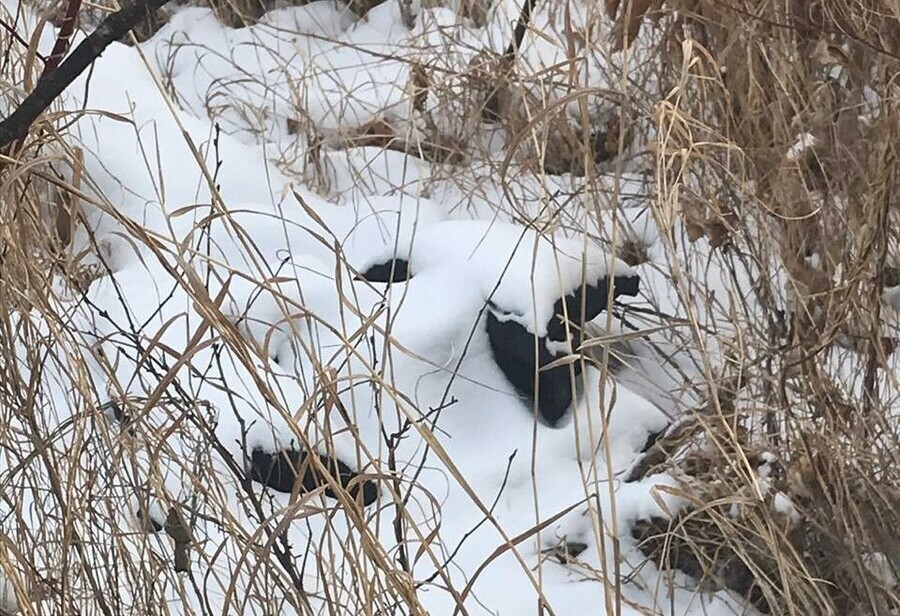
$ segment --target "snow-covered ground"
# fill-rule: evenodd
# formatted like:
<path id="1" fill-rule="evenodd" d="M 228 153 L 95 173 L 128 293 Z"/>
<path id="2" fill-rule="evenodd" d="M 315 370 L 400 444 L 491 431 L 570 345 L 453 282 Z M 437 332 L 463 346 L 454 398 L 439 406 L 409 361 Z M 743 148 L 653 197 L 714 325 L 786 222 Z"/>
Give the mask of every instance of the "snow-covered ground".
<path id="1" fill-rule="evenodd" d="M 410 70 L 417 62 L 447 76 L 462 69 L 482 47 L 504 48 L 517 7 L 499 2 L 481 28 L 459 18 L 453 8 L 415 8 L 416 26 L 406 30 L 397 0 L 388 0 L 360 21 L 328 0 L 270 12 L 255 27 L 224 29 L 206 9 L 182 8 L 152 40 L 136 48 L 116 43 L 66 94 L 65 109 L 102 110 L 84 115 L 69 129 L 70 142 L 85 153 L 84 208 L 93 230 L 75 241 L 95 247 L 104 272 L 84 293 L 63 289 L 59 306 L 76 334 L 65 361 L 46 363 L 46 424 L 61 426 L 60 447 L 76 446 L 85 435 L 64 428 L 92 409 L 126 408 L 139 436 L 114 428 L 94 440 L 95 454 L 82 461 L 100 474 L 93 498 L 121 514 L 113 542 L 88 547 L 100 557 L 109 550 L 160 566 L 159 588 L 136 589 L 130 580 L 103 579 L 101 586 L 126 611 L 153 596 L 173 613 L 388 613 L 392 599 L 406 601 L 389 613 L 472 614 L 738 614 L 747 610 L 728 593 L 702 593 L 680 574 L 661 573 L 637 551 L 628 531 L 633 520 L 678 509 L 679 500 L 658 488 L 675 482 L 663 474 L 627 485 L 620 480 L 647 441 L 695 399 L 649 354 L 607 378 L 588 365 L 574 407 L 556 428 L 542 424 L 509 383 L 493 359 L 485 324 L 488 301 L 543 336 L 555 301 L 587 281 L 633 270 L 610 260 L 603 243 L 615 216 L 628 218 L 648 244 L 650 261 L 632 271 L 641 278 L 641 296 L 620 301 L 682 314 L 681 301 L 662 269 L 662 243 L 643 200 L 649 190 L 639 173 L 598 179 L 619 214 L 591 218 L 584 178 L 540 177 L 526 171 L 501 177 L 482 159 L 450 170 L 392 150 L 340 147 L 340 137 L 378 118 L 411 133 L 421 129 L 410 95 Z M 292 442 L 338 457 L 379 485 L 378 500 L 363 508 L 318 493 L 299 498 L 267 491 L 254 510 L 226 461 L 256 447 L 271 450 Z M 166 533 L 141 534 L 137 500 L 120 499 L 149 489 L 150 515 L 161 523 L 170 501 L 196 507 L 190 578 L 170 574 L 173 545 Z M 566 47 L 551 36 L 531 35 L 522 56 L 535 73 L 560 61 Z M 289 559 L 302 581 L 304 593 L 286 590 L 285 569 L 264 545 L 274 528 L 288 531 Z M 412 278 L 388 285 L 359 279 L 355 274 L 395 257 L 410 261 Z M 582 64 L 581 87 L 606 88 L 621 58 Z M 314 128 L 324 140 L 321 168 L 304 165 L 308 135 L 288 130 L 289 120 Z M 553 232 L 536 233 L 521 224 L 523 212 L 537 218 L 546 208 L 572 217 Z M 503 137 L 482 124 L 471 133 L 502 161 Z M 7 516 L 3 524 L 33 523 L 42 507 L 37 496 L 23 496 L 24 518 Z M 94 399 L 71 387 L 73 366 L 85 366 Z M 37 570 L 58 577 L 59 548 L 47 547 Z M 455 130 L 450 103 L 435 98 L 427 104 Z M 560 544 L 587 546 L 568 562 L 558 556 Z M 585 22 L 593 10 L 573 1 L 570 19 Z M 605 311 L 595 320 L 599 328 L 625 329 Z M 86 592 L 82 614 L 97 609 Z M 697 318 L 703 319 L 705 299 L 697 297 Z M 735 283 L 721 274 L 722 290 Z"/>

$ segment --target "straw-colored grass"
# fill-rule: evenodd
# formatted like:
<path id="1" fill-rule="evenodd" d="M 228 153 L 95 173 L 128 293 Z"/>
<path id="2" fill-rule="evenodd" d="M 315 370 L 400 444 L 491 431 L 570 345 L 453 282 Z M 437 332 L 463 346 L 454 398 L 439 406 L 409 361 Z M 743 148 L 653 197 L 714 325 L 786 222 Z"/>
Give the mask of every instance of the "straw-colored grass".
<path id="1" fill-rule="evenodd" d="M 603 41 L 571 30 L 571 49 L 624 47 L 651 27 L 660 33 L 640 79 L 619 79 L 601 101 L 564 68 L 550 77 L 512 66 L 493 49 L 458 70 L 424 64 L 411 87 L 411 106 L 432 95 L 458 114 L 441 126 L 421 107 L 422 124 L 415 131 L 378 121 L 342 136 L 337 147 L 372 145 L 401 150 L 437 163 L 435 177 L 453 176 L 458 165 L 484 157 L 472 136 L 484 119 L 506 129 L 505 161 L 486 161 L 504 179 L 513 165 L 541 175 L 566 171 L 582 177 L 585 211 L 510 212 L 517 220 L 588 229 L 628 261 L 643 264 L 649 257 L 598 173 L 639 169 L 651 174 L 655 185 L 647 206 L 660 229 L 667 273 L 687 316 L 672 339 L 696 361 L 699 376 L 688 384 L 706 403 L 700 408 L 678 408 L 689 427 L 655 446 L 639 474 L 665 469 L 678 478 L 689 509 L 672 518 L 642 521 L 632 530 L 649 558 L 695 576 L 703 587 L 730 588 L 771 614 L 890 614 L 899 609 L 900 544 L 896 537 L 900 496 L 900 430 L 897 376 L 893 369 L 897 317 L 881 295 L 899 282 L 898 221 L 900 217 L 900 10 L 895 2 L 772 0 L 606 1 L 616 25 Z M 217 448 L 200 401 L 174 386 L 156 399 L 129 401 L 132 413 L 162 412 L 195 448 L 190 453 L 166 451 L 157 425 L 139 419 L 133 434 L 123 439 L 104 422 L 94 385 L 76 358 L 84 340 L 69 328 L 64 303 L 104 272 L 103 246 L 90 241 L 76 250 L 71 238 L 84 233 L 82 208 L 94 207 L 121 218 L 84 175 L 78 150 L 48 117 L 37 124 L 22 148 L 0 160 L 0 444 L 12 470 L 0 477 L 3 496 L 22 519 L 38 515 L 50 522 L 38 528 L 13 523 L 19 535 L 0 534 L 0 563 L 21 598 L 46 598 L 62 613 L 122 613 L 113 584 L 131 589 L 130 613 L 183 613 L 183 607 L 160 604 L 162 593 L 182 583 L 120 510 L 131 495 L 161 491 L 160 479 L 139 469 L 139 448 L 154 449 L 181 469 L 195 489 L 188 520 L 213 522 L 229 542 L 222 555 L 232 569 L 255 572 L 238 593 L 227 578 L 214 580 L 233 613 L 276 613 L 284 602 L 311 613 L 278 525 L 319 512 L 310 501 L 298 501 L 281 521 L 266 519 L 253 492 L 239 493 L 243 515 L 258 522 L 259 534 L 248 537 L 230 514 L 225 494 L 239 483 L 237 476 L 213 477 L 204 462 Z M 425 613 L 402 561 L 375 542 L 365 513 L 344 493 L 339 514 L 353 530 L 351 542 L 337 546 L 335 520 L 317 545 L 291 547 L 320 555 L 323 578 L 336 580 L 325 596 L 334 613 Z M 220 342 L 245 361 L 258 352 L 192 279 L 203 259 L 174 268 Z M 8 37 L 0 39 L 11 54 L 2 66 L 3 96 L 11 105 L 36 74 L 35 58 Z M 421 556 L 440 564 L 446 555 L 404 510 L 399 479 L 390 511 L 406 538 L 423 546 Z M 53 362 L 64 366 L 69 382 L 57 384 L 77 410 L 70 421 L 51 429 L 52 399 L 40 375 Z M 269 5 L 229 2 L 213 6 L 222 21 L 234 27 L 255 21 Z M 120 220 L 136 248 L 171 262 L 174 247 L 161 245 L 133 222 Z M 335 409 L 336 376 L 323 365 L 309 408 Z M 716 296 L 699 244 L 711 246 L 709 260 L 727 273 L 726 297 Z M 468 485 L 432 435 L 415 422 L 457 483 Z M 327 570 L 338 551 L 354 568 L 351 583 Z M 613 598 L 623 579 L 605 568 L 599 572 Z M 460 10 L 478 22 L 487 10 L 480 3 L 462 3 Z M 545 95 L 544 84 L 569 80 L 565 97 Z M 102 472 L 83 472 L 85 458 L 105 461 Z M 145 561 L 127 561 L 136 544 L 145 548 Z M 487 522 L 495 524 L 488 504 L 476 500 Z M 380 383 L 386 396 L 403 397 L 388 383 Z M 708 297 L 703 313 L 696 310 L 695 297 Z M 313 167 L 317 149 L 301 153 Z M 528 574 L 538 595 L 541 575 Z M 316 130 L 299 119 L 296 132 Z M 710 336 L 722 352 L 710 357 Z M 562 108 L 574 100 L 578 117 Z M 596 361 L 613 361 L 595 348 Z"/>

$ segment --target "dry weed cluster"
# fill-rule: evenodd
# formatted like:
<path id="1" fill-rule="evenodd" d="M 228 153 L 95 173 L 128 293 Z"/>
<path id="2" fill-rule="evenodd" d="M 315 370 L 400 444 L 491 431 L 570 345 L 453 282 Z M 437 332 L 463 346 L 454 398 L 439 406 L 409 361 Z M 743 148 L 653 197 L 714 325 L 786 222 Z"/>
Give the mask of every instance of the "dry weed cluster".
<path id="1" fill-rule="evenodd" d="M 637 264 L 647 256 L 620 207 L 620 199 L 597 174 L 641 170 L 654 179 L 647 206 L 659 228 L 672 287 L 687 317 L 675 343 L 689 350 L 702 377 L 685 384 L 706 400 L 652 447 L 632 478 L 663 469 L 678 478 L 689 508 L 671 519 L 644 520 L 632 530 L 650 560 L 691 574 L 705 587 L 732 589 L 764 612 L 775 614 L 900 614 L 900 514 L 900 390 L 893 361 L 899 321 L 884 293 L 900 283 L 900 165 L 900 5 L 890 0 L 606 0 L 609 27 L 602 34 L 614 86 L 600 93 L 579 88 L 578 58 L 600 43 L 590 28 L 565 32 L 575 60 L 546 74 L 532 74 L 502 49 L 479 54 L 458 71 L 417 68 L 410 88 L 420 123 L 412 129 L 380 119 L 341 139 L 337 147 L 385 147 L 428 159 L 447 174 L 479 155 L 471 135 L 485 121 L 503 126 L 508 136 L 504 157 L 491 170 L 504 178 L 513 165 L 538 173 L 578 175 L 593 207 L 573 215 L 563 207 L 540 213 L 555 225 L 598 227 L 611 214 L 618 232 L 597 239 Z M 136 478 L 129 469 L 134 436 L 122 441 L 104 419 L 92 381 L 76 369 L 82 333 L 69 329 L 65 302 L 103 272 L 101 247 L 88 242 L 95 254 L 73 254 L 71 237 L 84 228 L 84 204 L 116 214 L 83 176 L 78 151 L 66 141 L 63 122 L 50 112 L 22 146 L 0 157 L 0 451 L 9 459 L 0 494 L 21 524 L 3 520 L 21 534 L 0 534 L 0 562 L 21 597 L 55 597 L 57 605 L 91 605 L 92 613 L 182 613 L 183 606 L 159 606 L 158 597 L 179 581 L 148 546 L 142 563 L 123 559 L 146 539 L 123 515 L 122 501 L 158 488 L 153 477 Z M 421 613 L 414 582 L 365 530 L 370 521 L 348 502 L 341 522 L 357 529 L 356 544 L 335 546 L 325 536 L 314 552 L 343 551 L 354 564 L 353 585 L 325 589 L 333 613 Z M 260 525 L 259 537 L 246 537 L 227 518 L 208 520 L 238 547 L 229 566 L 255 571 L 241 598 L 226 577 L 206 585 L 246 612 L 277 613 L 267 599 L 302 587 L 273 523 L 248 491 L 241 504 Z M 183 471 L 196 477 L 192 521 L 228 509 L 223 484 L 240 485 L 241 476 L 218 478 L 202 472 L 203 447 L 214 447 L 198 401 L 182 390 L 158 405 L 201 436 Z M 6 36 L 1 70 L 3 107 L 11 108 L 40 72 L 33 54 Z M 257 19 L 269 4 L 230 1 L 213 4 L 221 20 L 234 27 Z M 208 297 L 196 297 L 210 309 L 212 327 L 241 357 L 253 354 Z M 428 95 L 459 111 L 450 127 L 438 125 L 423 104 Z M 76 407 L 67 423 L 50 422 L 56 392 Z M 457 8 L 475 22 L 485 19 L 485 3 L 463 2 Z M 136 423 L 141 439 L 177 461 L 145 424 Z M 46 384 L 41 375 L 56 362 L 70 381 Z M 165 251 L 134 228 L 131 241 L 156 254 Z M 324 372 L 310 400 L 321 400 L 335 386 Z M 109 462 L 103 475 L 79 472 L 99 456 Z M 129 606 L 119 605 L 113 588 L 130 588 Z M 634 61 L 647 69 L 622 75 L 634 46 Z M 727 274 L 724 282 L 709 279 L 712 263 Z M 319 140 L 305 157 L 315 167 Z M 51 576 L 35 562 L 59 564 Z M 712 337 L 721 353 L 708 357 Z M 298 120 L 296 132 L 315 130 Z M 37 528 L 23 521 L 47 519 Z M 702 312 L 693 300 L 707 298 Z"/>
<path id="2" fill-rule="evenodd" d="M 670 447 L 666 466 L 677 470 L 693 506 L 670 523 L 660 519 L 635 529 L 657 561 L 679 564 L 697 577 L 738 590 L 765 612 L 780 614 L 890 614 L 900 607 L 896 574 L 900 561 L 896 538 L 898 483 L 897 375 L 891 358 L 896 346 L 896 316 L 884 293 L 897 284 L 899 179 L 898 171 L 900 8 L 892 2 L 666 2 L 691 40 L 681 39 L 677 82 L 655 106 L 657 191 L 651 207 L 665 229 L 677 215 L 684 223 L 684 236 L 667 237 L 673 280 L 684 297 L 705 291 L 697 270 L 679 276 L 692 242 L 707 242 L 734 277 L 753 284 L 733 284 L 733 331 L 719 333 L 725 366 L 706 374 L 707 407 L 696 412 L 692 447 Z M 697 315 L 697 347 L 703 347 L 700 330 L 704 315 Z"/>

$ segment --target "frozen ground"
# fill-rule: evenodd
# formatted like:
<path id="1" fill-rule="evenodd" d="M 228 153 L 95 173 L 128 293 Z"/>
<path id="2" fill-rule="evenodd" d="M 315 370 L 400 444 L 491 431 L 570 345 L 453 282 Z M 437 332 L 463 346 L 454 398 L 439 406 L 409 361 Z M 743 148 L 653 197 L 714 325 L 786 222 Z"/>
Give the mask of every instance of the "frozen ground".
<path id="1" fill-rule="evenodd" d="M 406 30 L 397 1 L 390 0 L 359 21 L 327 0 L 272 12 L 253 28 L 223 29 L 206 9 L 182 8 L 154 39 L 137 48 L 115 44 L 67 94 L 66 108 L 104 111 L 83 115 L 69 131 L 85 158 L 85 208 L 94 232 L 75 239 L 96 249 L 101 275 L 84 294 L 67 289 L 59 305 L 75 333 L 65 361 L 48 361 L 43 374 L 47 425 L 60 427 L 60 447 L 73 447 L 85 435 L 66 426 L 88 409 L 126 408 L 142 438 L 115 428 L 94 439 L 86 463 L 102 477 L 94 487 L 98 510 L 119 512 L 115 540 L 90 546 L 99 559 L 111 549 L 169 571 L 174 546 L 164 533 L 141 534 L 137 498 L 124 507 L 121 495 L 148 490 L 150 515 L 161 522 L 167 502 L 193 503 L 202 514 L 195 522 L 190 576 L 163 574 L 151 593 L 126 577 L 101 581 L 115 606 L 145 605 L 152 594 L 173 613 L 389 613 L 391 597 L 405 597 L 392 613 L 479 614 L 553 614 L 747 614 L 732 596 L 699 592 L 680 574 L 660 573 L 636 551 L 628 531 L 632 521 L 681 505 L 658 487 L 674 484 L 664 475 L 625 485 L 620 476 L 636 459 L 650 434 L 663 428 L 692 397 L 653 357 L 635 358 L 610 380 L 586 367 L 577 403 L 556 429 L 538 422 L 493 361 L 483 321 L 488 300 L 540 335 L 552 313 L 554 301 L 577 287 L 583 272 L 591 282 L 626 266 L 612 263 L 587 220 L 578 177 L 539 178 L 525 172 L 498 179 L 483 159 L 450 171 L 400 153 L 369 147 L 342 150 L 339 137 L 378 117 L 418 131 L 408 89 L 412 61 L 458 70 L 484 45 L 502 48 L 515 7 L 499 5 L 481 28 L 459 20 L 452 9 L 415 7 L 416 27 Z M 379 485 L 378 501 L 364 508 L 317 493 L 301 499 L 268 491 L 254 510 L 225 460 L 241 460 L 241 448 L 285 446 L 292 441 L 341 459 Z M 663 272 L 661 243 L 641 198 L 648 188 L 635 173 L 608 183 L 607 193 L 648 242 L 651 261 L 638 267 L 642 295 L 621 301 L 679 314 L 681 304 Z M 305 592 L 288 591 L 288 573 L 262 545 L 282 519 L 286 522 L 290 559 Z M 518 214 L 559 207 L 563 195 L 572 219 L 554 234 L 526 231 Z M 355 274 L 393 257 L 410 260 L 413 278 L 389 285 L 359 280 Z M 325 137 L 322 170 L 300 169 L 308 137 L 287 130 L 298 117 Z M 535 66 L 552 65 L 565 50 L 534 36 L 523 53 Z M 93 398 L 69 386 L 75 365 L 86 365 Z M 610 70 L 588 65 L 582 85 L 604 87 Z M 46 546 L 37 569 L 52 571 L 59 558 L 59 547 Z M 20 507 L 33 524 L 43 497 L 30 495 Z M 475 132 L 502 161 L 502 148 L 484 125 Z M 568 562 L 559 557 L 561 545 L 582 543 L 586 549 Z M 625 326 L 603 311 L 595 323 L 619 331 Z M 429 100 L 440 116 L 450 118 L 445 101 Z M 591 240 L 571 229 L 588 224 Z"/>

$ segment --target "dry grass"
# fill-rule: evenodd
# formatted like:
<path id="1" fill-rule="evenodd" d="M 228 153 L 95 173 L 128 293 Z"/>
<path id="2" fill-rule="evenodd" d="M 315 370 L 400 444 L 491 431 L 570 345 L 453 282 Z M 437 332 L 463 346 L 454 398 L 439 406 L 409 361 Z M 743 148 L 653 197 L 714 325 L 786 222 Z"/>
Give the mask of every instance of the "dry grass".
<path id="1" fill-rule="evenodd" d="M 715 586 L 732 588 L 772 614 L 889 614 L 900 608 L 896 580 L 900 557 L 894 531 L 898 517 L 898 391 L 893 359 L 897 317 L 882 299 L 898 252 L 896 220 L 900 198 L 897 143 L 900 138 L 900 92 L 897 88 L 900 14 L 892 2 L 777 3 L 740 1 L 674 3 L 692 40 L 679 40 L 671 65 L 677 69 L 677 84 L 655 108 L 657 193 L 651 207 L 663 230 L 682 219 L 685 232 L 667 236 L 668 265 L 685 308 L 693 294 L 704 292 L 704 279 L 689 261 L 692 242 L 709 242 L 716 261 L 731 269 L 734 282 L 726 291 L 750 297 L 729 316 L 735 332 L 719 335 L 725 365 L 706 364 L 703 386 L 709 406 L 697 415 L 703 450 L 673 454 L 661 465 L 680 475 L 691 508 L 670 524 L 660 519 L 636 529 L 657 562 L 673 563 Z M 797 510 L 789 517 L 772 502 L 787 497 Z M 816 144 L 799 152 L 791 149 L 806 136 L 811 134 Z M 762 478 L 758 470 L 761 452 L 773 458 Z M 698 331 L 707 316 L 694 313 Z"/>
<path id="2" fill-rule="evenodd" d="M 883 289 L 897 283 L 900 179 L 896 148 L 900 140 L 900 12 L 894 3 L 739 0 L 677 0 L 670 2 L 607 2 L 617 19 L 604 44 L 638 36 L 638 26 L 660 28 L 643 81 L 615 80 L 617 87 L 600 95 L 583 87 L 568 64 L 551 75 L 505 64 L 497 53 L 480 55 L 460 69 L 427 62 L 410 87 L 419 124 L 413 129 L 376 120 L 341 138 L 337 147 L 378 146 L 413 153 L 436 164 L 436 178 L 484 154 L 474 136 L 486 118 L 506 131 L 505 159 L 489 161 L 500 178 L 519 165 L 540 177 L 566 171 L 584 178 L 580 188 L 591 207 L 573 214 L 557 202 L 539 212 L 556 226 L 587 228 L 635 264 L 649 259 L 615 196 L 602 186 L 599 171 L 651 170 L 656 188 L 648 206 L 662 233 L 666 269 L 687 318 L 678 343 L 691 351 L 700 375 L 690 384 L 706 402 L 702 409 L 686 409 L 689 428 L 658 444 L 639 474 L 663 469 L 678 477 L 689 512 L 642 522 L 633 530 L 650 559 L 685 571 L 710 586 L 731 588 L 771 614 L 887 614 L 899 609 L 900 542 L 896 538 L 900 492 L 898 388 L 892 361 L 898 317 L 882 302 Z M 253 570 L 249 583 L 237 593 L 226 575 L 211 584 L 237 612 L 278 610 L 280 600 L 300 611 L 313 612 L 284 551 L 279 520 L 266 519 L 252 493 L 240 494 L 241 514 L 259 524 L 259 536 L 246 537 L 223 495 L 240 480 L 204 472 L 204 457 L 215 447 L 200 402 L 182 390 L 157 401 L 137 400 L 134 411 L 162 411 L 194 446 L 188 454 L 166 450 L 158 425 L 138 422 L 136 434 L 123 439 L 105 424 L 94 383 L 76 358 L 85 340 L 69 328 L 63 300 L 102 273 L 101 247 L 77 254 L 71 245 L 88 201 L 115 216 L 115 209 L 89 190 L 77 152 L 46 125 L 0 170 L 0 444 L 9 462 L 0 482 L 12 515 L 0 538 L 0 562 L 22 597 L 49 597 L 60 612 L 90 605 L 89 613 L 120 613 L 114 583 L 132 590 L 129 608 L 139 613 L 163 613 L 159 598 L 182 583 L 132 520 L 123 520 L 121 503 L 136 493 L 164 493 L 159 477 L 142 473 L 134 442 L 158 451 L 191 480 L 191 522 L 209 521 L 223 538 L 223 570 Z M 344 496 L 341 519 L 354 529 L 350 543 L 335 546 L 332 526 L 312 549 L 326 574 L 336 552 L 353 564 L 354 572 L 324 590 L 324 602 L 343 613 L 421 613 L 414 580 L 372 539 L 367 518 Z M 214 301 L 190 287 L 211 328 L 237 358 L 258 353 L 236 331 Z M 71 380 L 55 385 L 78 411 L 59 427 L 48 419 L 52 398 L 40 375 L 55 362 Z M 14 60 L 3 65 L 4 98 L 13 102 L 33 59 L 4 38 Z M 221 20 L 234 26 L 253 22 L 268 5 L 228 3 L 215 6 Z M 422 557 L 440 562 L 446 555 L 426 540 L 431 529 L 409 526 L 403 530 L 426 547 Z M 326 401 L 338 384 L 324 366 L 309 399 Z M 564 34 L 577 56 L 600 46 L 587 31 Z M 139 229 L 128 227 L 135 245 L 172 257 Z M 303 500 L 284 519 L 300 520 L 320 510 Z M 707 277 L 709 261 L 729 274 L 726 286 Z M 102 474 L 81 472 L 87 458 L 106 460 Z M 477 21 L 484 18 L 485 7 L 475 2 L 460 6 Z M 816 144 L 791 157 L 791 148 L 808 133 Z M 443 101 L 431 118 L 422 102 L 426 94 Z M 525 209 L 506 213 L 530 223 L 538 217 Z M 36 515 L 51 521 L 35 530 L 23 521 Z M 439 125 L 440 111 L 453 108 L 449 125 Z M 128 562 L 137 545 L 147 559 Z M 397 497 L 396 519 L 408 521 Z M 722 352 L 709 356 L 711 336 Z M 698 312 L 695 297 L 710 298 Z M 385 395 L 401 396 L 385 383 Z M 709 259 L 696 246 L 710 246 Z M 611 581 L 613 570 L 596 574 Z"/>

